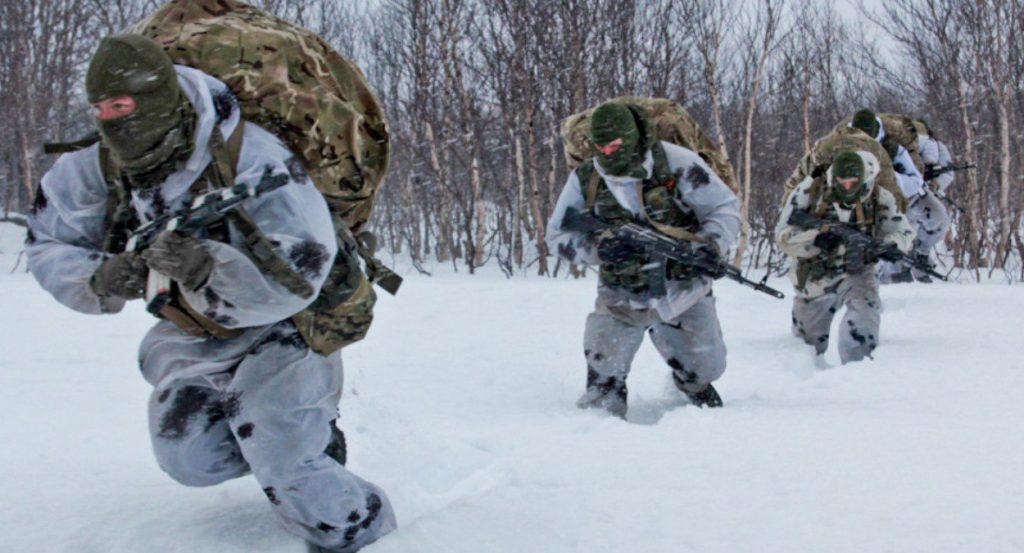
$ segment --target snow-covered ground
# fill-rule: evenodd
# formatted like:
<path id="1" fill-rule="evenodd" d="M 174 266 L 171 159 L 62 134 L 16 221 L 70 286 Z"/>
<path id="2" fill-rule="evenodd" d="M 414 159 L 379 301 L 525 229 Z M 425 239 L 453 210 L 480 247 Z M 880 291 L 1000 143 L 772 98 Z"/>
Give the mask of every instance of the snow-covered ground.
<path id="1" fill-rule="evenodd" d="M 581 332 L 594 297 L 594 281 L 455 275 L 441 269 L 433 279 L 411 274 L 397 299 L 383 295 L 369 339 L 345 351 L 347 389 L 341 409 L 350 444 L 350 468 L 387 489 L 399 517 L 400 529 L 367 549 L 367 553 L 714 552 L 1024 552 L 1024 356 L 1024 287 L 995 285 L 905 285 L 884 288 L 882 341 L 875 360 L 842 367 L 830 350 L 831 369 L 817 370 L 809 352 L 788 334 L 789 304 L 724 281 L 715 287 L 729 351 L 729 368 L 718 385 L 727 407 L 708 411 L 685 406 L 668 384 L 667 368 L 648 343 L 634 362 L 629 423 L 572 407 L 584 384 Z M 57 304 L 26 273 L 8 274 L 13 257 L 10 225 L 0 236 L 0 552 L 219 552 L 303 552 L 302 544 L 279 528 L 256 482 L 249 477 L 208 489 L 186 489 L 162 474 L 150 455 L 145 416 L 148 389 L 134 365 L 137 343 L 151 322 L 139 305 L 113 318 L 78 315 Z"/>

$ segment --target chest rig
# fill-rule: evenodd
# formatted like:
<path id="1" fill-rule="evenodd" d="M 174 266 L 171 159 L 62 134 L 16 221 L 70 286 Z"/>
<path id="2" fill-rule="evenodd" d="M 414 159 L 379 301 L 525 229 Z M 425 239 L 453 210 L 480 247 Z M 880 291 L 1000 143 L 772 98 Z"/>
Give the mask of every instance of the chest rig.
<path id="1" fill-rule="evenodd" d="M 797 266 L 797 289 L 805 289 L 807 282 L 832 278 L 845 272 L 844 255 L 837 250 L 829 252 L 820 252 L 815 257 L 799 259 Z M 854 225 L 857 229 L 874 238 L 878 227 L 876 221 L 878 186 L 875 185 L 868 197 L 853 204 L 851 220 L 844 224 Z M 809 190 L 809 203 L 815 216 L 829 223 L 841 223 L 838 210 L 827 196 L 826 176 L 818 176 L 813 180 Z"/>
<path id="2" fill-rule="evenodd" d="M 587 160 L 577 170 L 577 177 L 583 186 L 587 210 L 602 221 L 618 226 L 628 223 L 636 223 L 654 226 L 658 231 L 678 239 L 700 241 L 695 233 L 701 228 L 695 213 L 676 200 L 676 188 L 683 175 L 671 171 L 664 148 L 657 143 L 651 150 L 654 163 L 651 177 L 636 184 L 643 214 L 635 216 L 618 202 L 595 167 L 593 159 Z M 657 297 L 666 294 L 665 282 L 669 280 L 685 282 L 697 277 L 697 272 L 689 267 L 673 261 L 638 253 L 634 259 L 619 263 L 602 262 L 599 268 L 600 281 L 603 285 L 623 290 L 631 294 Z"/>
<path id="3" fill-rule="evenodd" d="M 275 252 L 273 245 L 244 209 L 237 207 L 224 218 L 206 228 L 198 238 L 231 244 L 232 230 L 240 234 L 243 244 L 240 248 L 262 271 L 291 292 L 304 297 L 312 295 L 313 291 L 308 282 Z M 107 232 L 103 247 L 105 252 L 115 254 L 123 252 L 130 236 L 140 223 L 131 200 L 132 189 L 129 178 L 124 174 L 102 142 L 99 151 L 100 164 L 107 189 Z M 230 187 L 234 182 L 235 172 L 242 146 L 244 124 L 240 121 L 226 141 L 216 125 L 208 143 L 212 160 L 189 189 L 186 207 L 195 197 L 210 191 Z M 190 306 L 174 282 L 170 302 L 153 314 L 172 322 L 185 332 L 193 336 L 229 339 L 241 335 L 245 330 L 225 328 L 210 315 L 201 313 Z"/>

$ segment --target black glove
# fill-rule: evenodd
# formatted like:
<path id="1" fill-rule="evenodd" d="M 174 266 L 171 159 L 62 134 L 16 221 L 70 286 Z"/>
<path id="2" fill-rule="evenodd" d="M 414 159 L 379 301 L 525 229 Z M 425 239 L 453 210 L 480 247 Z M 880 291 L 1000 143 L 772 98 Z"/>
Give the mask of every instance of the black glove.
<path id="1" fill-rule="evenodd" d="M 812 244 L 817 247 L 825 253 L 829 253 L 834 251 L 843 243 L 843 239 L 841 236 L 830 231 L 823 232 L 819 232 Z"/>
<path id="2" fill-rule="evenodd" d="M 698 256 L 702 259 L 702 264 L 705 268 L 705 274 L 713 279 L 717 279 L 722 278 L 725 274 L 723 266 L 721 254 L 716 244 L 712 242 L 699 244 L 696 248 Z"/>
<path id="3" fill-rule="evenodd" d="M 89 287 L 97 295 L 107 297 L 118 297 L 128 300 L 144 297 L 147 281 L 148 267 L 140 256 L 133 252 L 126 252 L 107 258 L 99 267 L 90 278 Z"/>
<path id="4" fill-rule="evenodd" d="M 598 236 L 597 251 L 598 258 L 603 262 L 610 263 L 623 263 L 634 259 L 644 254 L 644 250 L 633 242 L 613 234 L 609 236 L 601 235 Z"/>
<path id="5" fill-rule="evenodd" d="M 881 250 L 877 252 L 878 258 L 891 262 L 897 262 L 903 259 L 903 254 L 894 243 L 886 243 Z"/>
<path id="6" fill-rule="evenodd" d="M 194 291 L 203 285 L 208 279 L 214 264 L 212 256 L 207 252 L 200 241 L 189 236 L 173 232 L 162 232 L 147 250 L 141 254 L 149 268 L 165 275 L 176 281 L 189 291 Z"/>

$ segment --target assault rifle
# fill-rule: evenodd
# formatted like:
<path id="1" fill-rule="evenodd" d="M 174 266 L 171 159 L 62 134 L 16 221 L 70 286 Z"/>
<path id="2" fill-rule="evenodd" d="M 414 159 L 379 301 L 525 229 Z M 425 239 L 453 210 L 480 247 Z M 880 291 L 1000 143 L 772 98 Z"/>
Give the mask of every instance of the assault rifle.
<path id="1" fill-rule="evenodd" d="M 700 274 L 714 278 L 724 277 L 780 299 L 786 297 L 783 293 L 768 286 L 763 282 L 757 282 L 744 278 L 740 269 L 724 261 L 713 254 L 686 241 L 674 239 L 651 228 L 635 223 L 616 225 L 604 222 L 590 214 L 585 214 L 574 208 L 568 208 L 563 219 L 562 228 L 571 231 L 593 233 L 611 231 L 619 238 L 636 245 L 640 249 L 659 257 L 672 260 L 696 269 Z"/>
<path id="2" fill-rule="evenodd" d="M 852 225 L 841 223 L 828 222 L 804 211 L 795 210 L 788 219 L 787 224 L 804 229 L 816 229 L 823 232 L 827 231 L 839 236 L 846 248 L 845 266 L 851 274 L 858 274 L 866 270 L 868 265 L 879 259 L 882 253 L 889 249 L 888 245 L 874 239 Z M 911 267 L 943 281 L 948 279 L 934 270 L 934 266 L 924 257 L 918 257 L 901 252 L 901 261 L 910 265 Z"/>
<path id="3" fill-rule="evenodd" d="M 129 252 L 142 250 L 150 245 L 162 231 L 174 231 L 193 236 L 214 223 L 222 219 L 246 200 L 264 195 L 289 183 L 289 177 L 285 174 L 274 176 L 267 175 L 256 185 L 237 184 L 233 186 L 212 191 L 195 198 L 191 205 L 176 212 L 158 217 L 137 228 L 126 243 L 125 250 Z M 148 277 L 146 298 L 148 312 L 156 314 L 171 301 L 171 278 L 151 270 Z"/>
<path id="4" fill-rule="evenodd" d="M 952 164 L 944 166 L 938 166 L 934 165 L 926 167 L 923 177 L 925 181 L 930 181 L 944 174 L 951 172 L 973 169 L 976 168 L 976 164 L 969 163 L 961 166 L 956 166 Z"/>

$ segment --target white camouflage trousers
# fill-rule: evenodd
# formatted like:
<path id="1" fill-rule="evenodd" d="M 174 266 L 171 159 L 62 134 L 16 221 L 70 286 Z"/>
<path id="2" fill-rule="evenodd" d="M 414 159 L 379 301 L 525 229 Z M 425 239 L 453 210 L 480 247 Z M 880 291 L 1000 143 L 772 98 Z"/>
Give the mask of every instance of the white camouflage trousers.
<path id="1" fill-rule="evenodd" d="M 139 351 L 142 371 L 156 385 L 149 402 L 149 425 L 155 455 L 161 468 L 177 481 L 190 486 L 211 486 L 252 472 L 286 529 L 311 542 L 337 552 L 353 551 L 395 528 L 395 519 L 389 500 L 380 488 L 359 478 L 325 453 L 342 390 L 342 365 L 340 356 L 324 357 L 309 350 L 290 320 L 249 331 L 237 339 L 218 341 L 185 337 L 169 322 L 161 322 L 148 334 Z M 205 368 L 225 369 L 218 372 L 190 374 Z"/>
<path id="2" fill-rule="evenodd" d="M 823 295 L 812 297 L 797 296 L 794 300 L 792 326 L 793 334 L 815 348 L 817 354 L 823 354 L 828 348 L 832 321 L 839 309 L 845 305 L 846 309 L 839 327 L 839 352 L 842 363 L 861 360 L 869 356 L 878 345 L 880 321 L 880 301 L 878 291 L 878 283 L 872 271 L 866 271 L 857 275 L 847 275 L 832 286 L 828 287 Z"/>
<path id="3" fill-rule="evenodd" d="M 602 379 L 615 378 L 624 381 L 631 370 L 631 363 L 643 341 L 644 331 L 648 331 L 657 350 L 671 368 L 677 387 L 697 393 L 723 374 L 726 366 L 726 349 L 716 312 L 714 296 L 706 295 L 681 315 L 670 321 L 662 321 L 655 309 L 634 309 L 622 304 L 609 304 L 599 296 L 594 311 L 588 316 L 585 327 L 584 346 L 588 369 Z"/>

